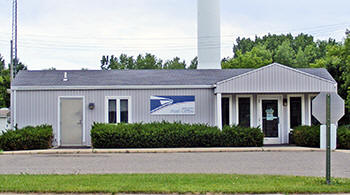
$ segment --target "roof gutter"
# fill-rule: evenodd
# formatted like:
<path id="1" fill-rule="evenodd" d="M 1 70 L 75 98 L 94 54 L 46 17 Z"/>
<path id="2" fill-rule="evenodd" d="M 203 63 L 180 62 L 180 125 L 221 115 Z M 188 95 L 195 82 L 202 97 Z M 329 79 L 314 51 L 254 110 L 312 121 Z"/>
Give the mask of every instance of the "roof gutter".
<path id="1" fill-rule="evenodd" d="M 112 86 L 11 86 L 11 90 L 31 91 L 36 90 L 105 90 L 124 89 L 211 89 L 216 87 L 213 85 L 114 85 Z"/>

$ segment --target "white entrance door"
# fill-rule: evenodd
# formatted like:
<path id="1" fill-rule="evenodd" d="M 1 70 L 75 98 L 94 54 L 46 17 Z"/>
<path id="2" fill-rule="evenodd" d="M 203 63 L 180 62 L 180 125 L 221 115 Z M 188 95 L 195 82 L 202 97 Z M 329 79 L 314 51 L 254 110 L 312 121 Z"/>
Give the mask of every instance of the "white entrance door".
<path id="1" fill-rule="evenodd" d="M 61 146 L 81 146 L 82 144 L 83 132 L 83 122 L 84 124 L 83 115 L 83 98 L 61 98 L 60 101 L 60 128 Z"/>
<path id="2" fill-rule="evenodd" d="M 258 120 L 265 137 L 264 140 L 264 144 L 281 144 L 281 125 L 282 121 L 281 114 L 282 116 L 281 105 L 282 97 L 278 96 L 259 96 L 258 99 Z"/>

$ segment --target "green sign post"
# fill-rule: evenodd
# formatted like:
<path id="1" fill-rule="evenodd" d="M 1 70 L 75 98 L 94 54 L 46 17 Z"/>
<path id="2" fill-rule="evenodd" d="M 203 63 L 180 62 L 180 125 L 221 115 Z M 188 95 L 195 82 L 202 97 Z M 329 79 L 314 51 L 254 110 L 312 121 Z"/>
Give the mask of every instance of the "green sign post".
<path id="1" fill-rule="evenodd" d="M 325 138 L 321 133 L 320 139 L 326 143 L 320 147 L 326 149 L 326 180 L 327 184 L 331 184 L 331 150 L 336 148 L 335 138 L 331 139 L 332 135 L 336 136 L 336 132 L 331 132 L 331 125 L 337 125 L 338 120 L 341 119 L 345 112 L 344 101 L 336 92 L 321 92 L 312 102 L 312 115 L 318 119 L 321 124 L 325 126 L 326 134 Z"/>
<path id="2" fill-rule="evenodd" d="M 330 146 L 331 138 L 331 124 L 330 120 L 331 116 L 331 97 L 329 93 L 328 93 L 326 97 L 326 180 L 327 184 L 330 184 L 331 182 L 331 150 Z"/>

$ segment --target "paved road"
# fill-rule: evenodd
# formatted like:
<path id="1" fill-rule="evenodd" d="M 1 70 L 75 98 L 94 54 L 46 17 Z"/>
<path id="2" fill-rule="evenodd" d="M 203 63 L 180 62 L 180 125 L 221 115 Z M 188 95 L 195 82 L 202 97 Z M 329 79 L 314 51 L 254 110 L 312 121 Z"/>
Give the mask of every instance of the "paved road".
<path id="1" fill-rule="evenodd" d="M 99 173 L 227 173 L 250 174 L 269 174 L 292 175 L 321 176 L 325 175 L 325 152 L 223 152 L 221 153 L 153 153 L 145 154 L 141 153 L 135 154 L 91 154 L 29 155 L 0 155 L 0 174 L 19 174 L 23 173 L 34 174 L 76 174 Z M 350 178 L 350 153 L 338 152 L 332 152 L 332 176 L 337 177 L 346 177 Z"/>

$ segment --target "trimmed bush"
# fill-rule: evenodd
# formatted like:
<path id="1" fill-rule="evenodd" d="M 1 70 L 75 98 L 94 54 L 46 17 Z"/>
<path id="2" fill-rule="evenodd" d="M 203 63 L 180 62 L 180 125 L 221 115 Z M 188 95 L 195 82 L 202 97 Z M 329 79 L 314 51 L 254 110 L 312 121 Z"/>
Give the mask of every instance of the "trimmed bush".
<path id="1" fill-rule="evenodd" d="M 239 126 L 226 126 L 223 128 L 222 135 L 222 140 L 223 138 L 222 146 L 233 147 L 240 146 L 255 147 L 262 146 L 263 142 L 264 136 L 260 128 L 251 128 Z"/>
<path id="2" fill-rule="evenodd" d="M 19 150 L 42 149 L 52 148 L 53 131 L 51 126 L 47 125 L 41 125 L 36 127 L 28 126 L 21 129 L 11 130 L 10 130 L 4 133 L 0 136 L 0 149 L 7 151 L 10 150 Z"/>
<path id="3" fill-rule="evenodd" d="M 320 126 L 318 125 L 316 126 L 300 126 L 295 128 L 292 133 L 295 144 L 299 146 L 315 147 L 319 147 L 320 145 Z"/>
<path id="4" fill-rule="evenodd" d="M 337 148 L 340 149 L 350 149 L 350 126 L 340 126 L 337 131 Z"/>
<path id="5" fill-rule="evenodd" d="M 232 127 L 225 127 L 222 132 L 217 128 L 202 124 L 187 124 L 163 122 L 153 122 L 155 123 L 143 124 L 139 123 L 131 124 L 127 124 L 123 123 L 119 124 L 109 124 L 95 123 L 92 128 L 91 133 L 92 145 L 96 148 L 158 148 L 181 147 L 212 147 L 235 146 L 262 146 L 263 140 L 263 135 L 260 129 L 256 128 L 243 128 L 234 126 Z"/>
<path id="6" fill-rule="evenodd" d="M 300 126 L 295 128 L 292 132 L 292 136 L 294 140 L 296 145 L 300 146 L 315 147 L 319 147 L 320 145 L 320 127 L 319 125 L 317 126 Z M 350 149 L 350 126 L 348 125 L 346 126 L 341 126 L 337 128 L 337 148 L 340 149 Z"/>

